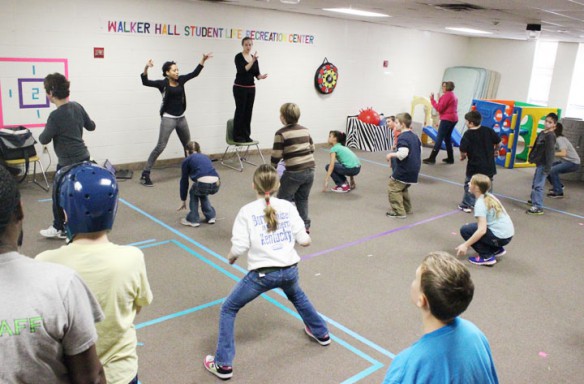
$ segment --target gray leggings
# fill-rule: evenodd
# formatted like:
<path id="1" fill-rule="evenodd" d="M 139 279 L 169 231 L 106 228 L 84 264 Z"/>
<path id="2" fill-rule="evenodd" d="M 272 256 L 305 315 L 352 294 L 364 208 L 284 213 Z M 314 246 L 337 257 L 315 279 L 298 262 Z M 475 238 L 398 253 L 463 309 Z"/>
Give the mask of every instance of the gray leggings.
<path id="1" fill-rule="evenodd" d="M 151 153 L 145 166 L 144 171 L 150 172 L 156 161 L 167 145 L 171 134 L 175 129 L 184 149 L 190 140 L 190 131 L 185 116 L 178 118 L 174 118 L 162 117 L 161 120 L 160 131 L 157 145 L 156 146 Z"/>

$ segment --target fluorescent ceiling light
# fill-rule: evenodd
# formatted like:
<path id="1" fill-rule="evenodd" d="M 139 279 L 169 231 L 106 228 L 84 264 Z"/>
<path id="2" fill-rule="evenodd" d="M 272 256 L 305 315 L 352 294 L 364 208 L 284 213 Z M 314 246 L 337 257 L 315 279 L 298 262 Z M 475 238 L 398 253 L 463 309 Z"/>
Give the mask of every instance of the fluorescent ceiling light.
<path id="1" fill-rule="evenodd" d="M 374 12 L 367 11 L 351 8 L 325 8 L 324 11 L 327 11 L 340 13 L 352 15 L 356 16 L 375 17 L 390 17 L 390 15 Z"/>
<path id="2" fill-rule="evenodd" d="M 485 31 L 468 28 L 448 27 L 445 28 L 445 29 L 453 31 L 461 32 L 470 34 L 485 35 L 494 34 L 491 32 Z"/>

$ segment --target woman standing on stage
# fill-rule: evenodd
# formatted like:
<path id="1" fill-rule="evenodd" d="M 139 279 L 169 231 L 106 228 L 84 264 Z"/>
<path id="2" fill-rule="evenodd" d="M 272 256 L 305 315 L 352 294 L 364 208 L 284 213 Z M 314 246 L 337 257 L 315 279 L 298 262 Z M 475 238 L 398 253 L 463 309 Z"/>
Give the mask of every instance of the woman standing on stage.
<path id="1" fill-rule="evenodd" d="M 233 137 L 235 142 L 252 142 L 250 135 L 251 129 L 251 121 L 255 96 L 255 86 L 254 77 L 259 80 L 265 79 L 269 75 L 260 73 L 257 51 L 251 54 L 251 50 L 253 46 L 253 40 L 249 37 L 244 37 L 242 43 L 243 51 L 235 56 L 236 76 L 233 87 L 233 91 L 236 107 L 234 118 L 234 130 Z"/>

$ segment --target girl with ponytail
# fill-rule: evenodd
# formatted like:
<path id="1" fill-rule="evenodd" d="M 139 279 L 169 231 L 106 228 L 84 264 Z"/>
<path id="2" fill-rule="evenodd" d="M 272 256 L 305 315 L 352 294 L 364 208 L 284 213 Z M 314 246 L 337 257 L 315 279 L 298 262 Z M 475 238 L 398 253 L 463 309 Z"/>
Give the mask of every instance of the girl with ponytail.
<path id="1" fill-rule="evenodd" d="M 346 134 L 339 131 L 330 131 L 328 140 L 328 144 L 331 145 L 330 154 L 330 163 L 325 166 L 327 173 L 324 183 L 323 192 L 326 192 L 328 188 L 328 180 L 331 176 L 336 186 L 331 189 L 334 192 L 345 193 L 357 187 L 353 177 L 360 173 L 361 164 L 357 156 L 347 147 L 345 147 L 346 139 Z M 347 176 L 350 176 L 350 184 L 347 183 Z"/>
<path id="2" fill-rule="evenodd" d="M 497 258 L 503 256 L 506 252 L 504 246 L 510 242 L 514 234 L 514 227 L 510 217 L 501 203 L 495 196 L 488 192 L 491 187 L 491 182 L 488 176 L 481 174 L 475 174 L 471 179 L 469 185 L 469 191 L 475 196 L 476 200 L 474 208 L 474 215 L 477 219 L 477 223 L 471 223 L 463 225 L 460 230 L 461 236 L 464 238 L 465 242 L 456 247 L 457 255 L 464 256 L 470 245 L 479 254 L 475 256 L 471 256 L 468 260 L 472 263 L 478 265 L 492 265 L 497 262 Z"/>
<path id="3" fill-rule="evenodd" d="M 207 355 L 204 362 L 207 371 L 224 380 L 231 378 L 233 374 L 232 364 L 235 354 L 234 325 L 236 315 L 240 309 L 260 295 L 275 288 L 281 288 L 297 310 L 304 323 L 306 334 L 324 347 L 331 343 L 327 326 L 298 284 L 298 264 L 300 258 L 294 247 L 296 242 L 304 247 L 310 245 L 311 240 L 305 229 L 304 223 L 294 205 L 288 201 L 274 197 L 279 187 L 279 181 L 276 170 L 271 165 L 263 164 L 258 167 L 253 176 L 253 188 L 257 194 L 257 199 L 241 208 L 234 222 L 232 234 L 232 246 L 228 255 L 229 263 L 233 265 L 240 255 L 247 254 L 248 274 L 238 282 L 221 307 L 219 325 L 219 336 L 215 355 Z"/>

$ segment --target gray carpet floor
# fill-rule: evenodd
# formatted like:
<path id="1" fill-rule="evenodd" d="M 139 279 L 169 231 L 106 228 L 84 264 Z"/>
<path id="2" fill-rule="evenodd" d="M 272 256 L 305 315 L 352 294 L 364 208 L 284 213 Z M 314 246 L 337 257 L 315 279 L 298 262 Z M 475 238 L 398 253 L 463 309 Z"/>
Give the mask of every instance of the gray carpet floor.
<path id="1" fill-rule="evenodd" d="M 328 156 L 326 149 L 317 149 L 317 173 L 310 200 L 312 246 L 298 250 L 302 256 L 300 284 L 329 325 L 334 343 L 324 348 L 306 337 L 296 312 L 279 291 L 273 291 L 242 308 L 236 322 L 237 352 L 232 383 L 381 383 L 393 356 L 421 337 L 421 316 L 410 300 L 410 286 L 419 263 L 428 252 L 436 250 L 452 251 L 461 241 L 459 227 L 475 218 L 456 209 L 462 195 L 465 163 L 423 165 L 419 183 L 410 188 L 414 213 L 404 220 L 388 219 L 387 182 L 390 173 L 384 153 L 356 152 L 363 162 L 362 172 L 356 179 L 358 188 L 346 194 L 321 193 Z M 499 169 L 493 187 L 513 219 L 517 232 L 501 261 L 492 267 L 468 265 L 476 286 L 474 300 L 463 316 L 480 326 L 490 342 L 501 383 L 580 383 L 584 375 L 584 285 L 581 280 L 584 269 L 584 183 L 566 182 L 565 199 L 547 200 L 545 216 L 533 217 L 525 214 L 534 169 Z M 232 267 L 224 259 L 230 247 L 231 226 L 240 207 L 256 198 L 250 184 L 255 167 L 247 165 L 241 174 L 215 163 L 222 179 L 221 191 L 210 198 L 217 211 L 217 223 L 193 228 L 180 225 L 178 182 L 181 170 L 177 165 L 152 171 L 153 189 L 140 186 L 137 172 L 132 180 L 120 181 L 121 198 L 116 223 L 109 239 L 119 244 L 134 244 L 143 250 L 154 297 L 152 305 L 143 309 L 135 321 L 139 339 L 140 375 L 141 383 L 211 383 L 220 381 L 204 370 L 203 358 L 215 350 L 220 305 L 235 283 L 245 274 L 245 257 Z M 22 184 L 25 213 L 25 236 L 22 252 L 30 256 L 63 245 L 61 241 L 42 238 L 38 231 L 51 225 L 51 196 L 33 184 Z"/>

